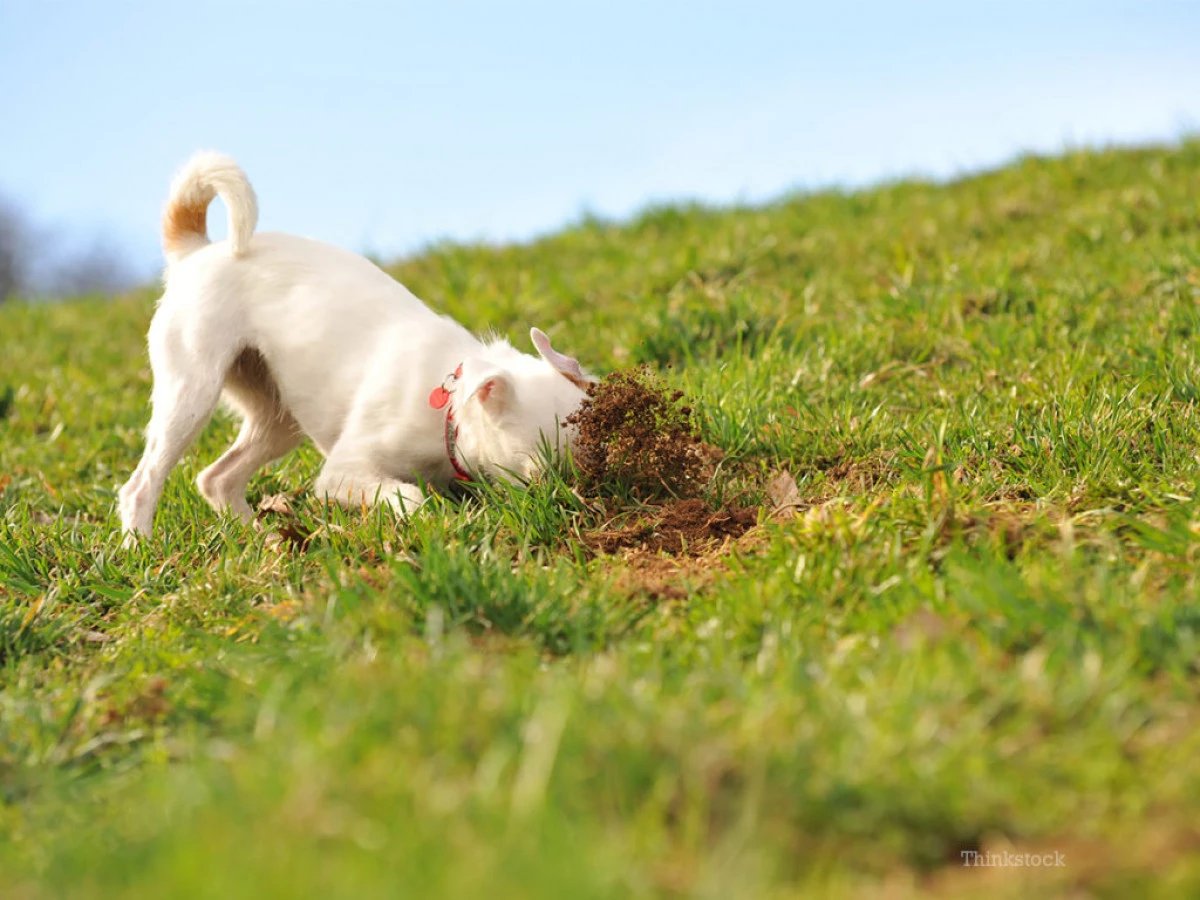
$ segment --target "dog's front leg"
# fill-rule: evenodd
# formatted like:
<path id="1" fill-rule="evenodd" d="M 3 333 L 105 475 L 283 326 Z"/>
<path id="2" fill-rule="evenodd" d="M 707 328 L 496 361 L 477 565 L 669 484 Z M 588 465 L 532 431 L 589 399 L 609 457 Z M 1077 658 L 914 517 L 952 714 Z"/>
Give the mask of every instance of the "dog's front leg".
<path id="1" fill-rule="evenodd" d="M 372 506 L 379 502 L 386 503 L 401 515 L 411 514 L 426 500 L 425 495 L 417 485 L 392 478 L 368 475 L 342 469 L 327 463 L 314 485 L 315 495 L 348 508 Z"/>

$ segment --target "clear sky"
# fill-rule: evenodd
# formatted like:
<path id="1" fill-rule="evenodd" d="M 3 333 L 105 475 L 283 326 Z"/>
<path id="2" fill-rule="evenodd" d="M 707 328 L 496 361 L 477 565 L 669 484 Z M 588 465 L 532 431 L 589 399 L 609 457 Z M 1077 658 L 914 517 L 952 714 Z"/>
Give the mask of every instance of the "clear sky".
<path id="1" fill-rule="evenodd" d="M 1088 2 L 702 2 L 375 2 L 339 0 L 0 0 L 0 189 L 36 219 L 78 234 L 103 230 L 147 273 L 158 265 L 158 217 L 171 173 L 197 148 L 232 153 L 247 170 L 260 196 L 261 228 L 293 231 L 390 257 L 438 239 L 524 239 L 592 212 L 622 217 L 652 202 L 683 198 L 723 201 L 767 199 L 796 188 L 869 182 L 905 174 L 944 176 L 998 163 L 1019 152 L 1118 142 L 1166 141 L 1200 129 L 1200 2 Z"/>

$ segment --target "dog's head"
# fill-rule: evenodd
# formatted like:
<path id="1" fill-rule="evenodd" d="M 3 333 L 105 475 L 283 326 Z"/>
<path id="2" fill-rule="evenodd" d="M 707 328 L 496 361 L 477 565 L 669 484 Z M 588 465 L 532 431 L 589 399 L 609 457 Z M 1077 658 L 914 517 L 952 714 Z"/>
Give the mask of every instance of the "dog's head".
<path id="1" fill-rule="evenodd" d="M 505 343 L 489 346 L 489 359 L 466 359 L 455 390 L 454 417 L 458 424 L 457 449 L 462 458 L 478 473 L 493 478 L 529 480 L 545 459 L 541 449 L 546 442 L 555 452 L 568 448 L 574 433 L 564 420 L 579 408 L 587 387 L 594 379 L 584 374 L 577 360 L 554 350 L 548 337 L 536 327 L 529 332 L 539 357 L 518 352 Z"/>

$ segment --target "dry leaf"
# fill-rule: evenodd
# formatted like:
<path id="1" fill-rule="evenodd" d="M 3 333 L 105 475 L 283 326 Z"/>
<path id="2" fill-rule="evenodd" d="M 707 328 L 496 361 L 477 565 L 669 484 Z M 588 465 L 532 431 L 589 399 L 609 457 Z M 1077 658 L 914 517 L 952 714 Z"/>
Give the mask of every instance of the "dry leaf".
<path id="1" fill-rule="evenodd" d="M 290 514 L 291 510 L 289 497 L 285 494 L 271 494 L 263 497 L 258 504 L 258 509 L 261 511 L 285 514 Z"/>
<path id="2" fill-rule="evenodd" d="M 768 497 L 772 504 L 774 513 L 778 515 L 798 509 L 804 505 L 794 478 L 788 471 L 781 471 L 769 480 L 766 487 Z"/>

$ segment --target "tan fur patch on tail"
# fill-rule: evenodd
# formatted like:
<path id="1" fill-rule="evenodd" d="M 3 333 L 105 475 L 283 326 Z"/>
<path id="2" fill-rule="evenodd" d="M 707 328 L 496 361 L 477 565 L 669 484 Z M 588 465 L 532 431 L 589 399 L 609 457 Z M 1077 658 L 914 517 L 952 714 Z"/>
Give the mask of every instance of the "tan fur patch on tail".
<path id="1" fill-rule="evenodd" d="M 207 238 L 207 205 L 174 203 L 164 211 L 162 225 L 162 241 L 164 250 L 168 257 L 181 254 L 195 237 Z"/>

